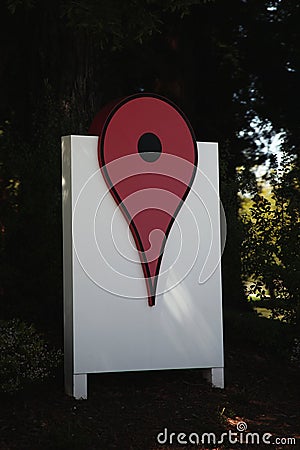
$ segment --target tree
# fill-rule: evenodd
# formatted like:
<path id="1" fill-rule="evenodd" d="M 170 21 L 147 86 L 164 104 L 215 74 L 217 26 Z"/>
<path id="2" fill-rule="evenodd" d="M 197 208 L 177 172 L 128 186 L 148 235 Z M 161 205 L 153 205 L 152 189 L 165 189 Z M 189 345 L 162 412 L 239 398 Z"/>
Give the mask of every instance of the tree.
<path id="1" fill-rule="evenodd" d="M 286 321 L 299 324 L 300 288 L 300 210 L 299 206 L 300 194 L 299 179 L 294 178 L 294 168 L 293 159 L 288 154 L 284 154 L 281 165 L 270 170 L 268 175 L 269 183 L 269 190 L 263 189 L 250 200 L 251 206 L 242 212 L 242 220 L 246 229 L 245 237 L 242 247 L 242 257 L 245 281 L 251 278 L 255 281 L 250 287 L 250 293 L 255 294 L 261 299 L 267 298 L 267 291 L 274 314 L 282 314 Z"/>
<path id="2" fill-rule="evenodd" d="M 221 161 L 221 194 L 228 220 L 228 240 L 223 261 L 223 268 L 226 306 L 242 307 L 242 295 L 240 247 L 243 240 L 243 228 L 238 218 L 239 202 L 237 193 L 241 188 L 254 189 L 251 167 L 267 159 L 256 142 L 255 133 L 241 135 L 241 130 L 250 130 L 254 119 L 259 116 L 262 121 L 270 121 L 275 131 L 285 129 L 287 152 L 298 155 L 299 130 L 297 123 L 299 105 L 297 101 L 299 56 L 298 37 L 299 1 L 283 0 L 231 0 L 227 2 L 207 1 L 158 0 L 99 2 L 88 0 L 78 3 L 70 0 L 46 2 L 30 0 L 12 0 L 0 5 L 2 70 L 0 74 L 1 122 L 9 119 L 11 132 L 6 126 L 2 138 L 2 193 L 8 194 L 11 178 L 19 183 L 13 203 L 10 196 L 2 220 L 5 227 L 5 255 L 19 255 L 11 263 L 20 275 L 19 292 L 31 286 L 25 297 L 38 303 L 42 283 L 47 287 L 49 309 L 61 294 L 58 274 L 48 277 L 46 266 L 42 275 L 32 285 L 32 272 L 44 259 L 61 271 L 57 257 L 60 230 L 59 195 L 60 134 L 85 133 L 96 112 L 110 100 L 133 93 L 141 89 L 162 94 L 179 104 L 189 117 L 200 141 L 219 141 Z M 39 259 L 32 250 L 32 234 L 40 242 Z M 56 246 L 45 244 L 44 234 L 51 232 Z M 299 180 L 298 159 L 294 159 L 294 176 Z M 12 213 L 12 204 L 18 204 L 17 213 Z M 243 175 L 237 173 L 237 168 L 243 166 Z"/>

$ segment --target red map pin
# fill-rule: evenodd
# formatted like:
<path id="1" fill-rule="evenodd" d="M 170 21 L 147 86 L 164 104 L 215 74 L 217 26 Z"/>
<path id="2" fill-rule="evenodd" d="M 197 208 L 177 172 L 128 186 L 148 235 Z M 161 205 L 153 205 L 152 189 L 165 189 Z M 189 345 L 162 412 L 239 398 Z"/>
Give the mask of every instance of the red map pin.
<path id="1" fill-rule="evenodd" d="M 147 288 L 149 306 L 155 305 L 156 290 L 161 262 L 167 238 L 175 219 L 189 192 L 195 177 L 198 157 L 195 137 L 189 122 L 179 108 L 168 100 L 153 94 L 137 94 L 109 105 L 97 115 L 88 132 L 99 135 L 98 154 L 100 167 L 104 178 L 115 200 L 120 207 L 130 227 L 139 254 Z"/>

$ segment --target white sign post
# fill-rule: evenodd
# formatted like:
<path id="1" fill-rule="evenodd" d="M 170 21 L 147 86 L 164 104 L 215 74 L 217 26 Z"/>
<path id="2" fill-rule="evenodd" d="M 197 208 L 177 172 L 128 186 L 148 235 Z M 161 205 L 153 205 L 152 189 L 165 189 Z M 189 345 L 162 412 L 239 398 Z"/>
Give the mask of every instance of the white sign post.
<path id="1" fill-rule="evenodd" d="M 195 368 L 205 369 L 205 374 L 214 386 L 223 388 L 223 333 L 222 328 L 220 212 L 218 172 L 218 148 L 216 143 L 198 143 L 198 166 L 192 188 L 176 218 L 166 243 L 158 280 L 155 306 L 149 307 L 147 303 L 147 290 L 137 250 L 127 222 L 110 193 L 99 168 L 97 148 L 98 136 L 67 136 L 62 138 L 63 249 L 64 269 L 64 325 L 65 383 L 66 393 L 78 399 L 87 399 L 87 373 Z"/>

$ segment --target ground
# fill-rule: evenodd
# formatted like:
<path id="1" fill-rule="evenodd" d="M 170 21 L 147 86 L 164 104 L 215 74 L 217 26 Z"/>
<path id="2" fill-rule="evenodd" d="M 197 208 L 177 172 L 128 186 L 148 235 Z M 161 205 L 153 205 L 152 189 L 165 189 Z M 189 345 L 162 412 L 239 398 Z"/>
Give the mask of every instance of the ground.
<path id="1" fill-rule="evenodd" d="M 250 448 L 264 448 L 264 444 L 248 446 L 244 444 L 186 445 L 173 442 L 180 431 L 186 434 L 195 433 L 200 435 L 205 432 L 215 433 L 218 440 L 224 431 L 236 431 L 237 422 L 245 422 L 249 432 L 272 433 L 272 441 L 277 437 L 295 437 L 299 442 L 294 445 L 273 444 L 271 448 L 297 448 L 300 441 L 299 398 L 299 369 L 291 365 L 273 345 L 271 339 L 262 346 L 253 345 L 257 340 L 256 334 L 260 328 L 254 329 L 252 336 L 243 324 L 238 328 L 236 318 L 225 325 L 225 376 L 226 386 L 224 390 L 212 388 L 203 378 L 201 370 L 187 370 L 89 375 L 89 396 L 87 401 L 77 401 L 64 395 L 62 369 L 55 378 L 43 384 L 34 386 L 14 395 L 2 394 L 0 414 L 0 450 L 113 450 L 177 450 L 185 448 L 231 448 L 235 449 Z M 157 441 L 157 435 L 168 429 L 168 438 L 164 446 Z M 170 436 L 172 432 L 177 434 L 170 444 Z M 262 322 L 264 329 L 269 322 Z M 258 318 L 249 322 L 256 323 Z"/>

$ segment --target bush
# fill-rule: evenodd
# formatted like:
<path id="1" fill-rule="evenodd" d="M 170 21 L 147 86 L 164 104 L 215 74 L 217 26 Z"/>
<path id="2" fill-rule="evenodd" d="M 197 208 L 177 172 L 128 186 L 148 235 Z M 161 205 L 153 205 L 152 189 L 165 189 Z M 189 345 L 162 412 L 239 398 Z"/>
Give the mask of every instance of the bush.
<path id="1" fill-rule="evenodd" d="M 295 331 L 294 327 L 287 323 L 269 318 L 261 317 L 254 312 L 239 314 L 234 311 L 224 311 L 225 338 L 228 343 L 233 343 L 240 345 L 245 352 L 250 348 L 255 348 L 259 353 L 272 358 L 276 358 L 280 361 L 289 362 L 295 336 Z"/>
<path id="2" fill-rule="evenodd" d="M 296 338 L 294 340 L 292 351 L 291 359 L 290 359 L 292 364 L 295 366 L 300 368 L 300 339 Z"/>
<path id="3" fill-rule="evenodd" d="M 21 390 L 28 384 L 37 381 L 41 381 L 48 377 L 52 373 L 53 369 L 60 365 L 62 358 L 62 352 L 59 350 L 49 350 L 41 337 L 36 331 L 33 326 L 16 319 L 8 321 L 0 321 L 0 389 L 4 392 L 13 392 Z"/>
<path id="4" fill-rule="evenodd" d="M 248 295 L 254 295 L 262 300 L 268 298 L 273 302 L 282 302 L 278 308 L 274 305 L 272 309 L 273 317 L 283 316 L 283 321 L 299 327 L 300 295 L 300 255 L 299 251 L 300 239 L 300 221 L 299 160 L 283 151 L 281 164 L 269 170 L 259 192 L 249 201 L 243 203 L 245 207 L 241 214 L 241 218 L 245 232 L 245 238 L 241 246 L 243 271 L 245 281 L 253 280 L 248 289 Z"/>

